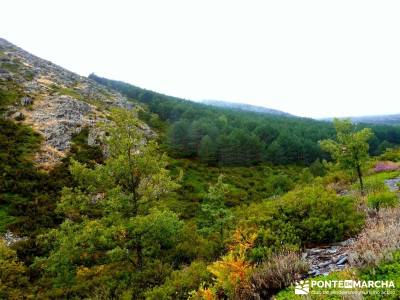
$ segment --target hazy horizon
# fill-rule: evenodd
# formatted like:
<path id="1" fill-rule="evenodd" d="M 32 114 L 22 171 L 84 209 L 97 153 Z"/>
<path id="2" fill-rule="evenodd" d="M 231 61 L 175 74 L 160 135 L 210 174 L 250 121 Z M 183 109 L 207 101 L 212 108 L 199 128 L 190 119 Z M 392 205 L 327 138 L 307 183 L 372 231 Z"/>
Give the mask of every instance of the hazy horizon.
<path id="1" fill-rule="evenodd" d="M 400 98 L 400 43 L 396 37 L 400 22 L 400 3 L 393 1 L 378 2 L 372 1 L 338 1 L 332 2 L 316 1 L 208 1 L 194 2 L 181 0 L 163 1 L 44 1 L 13 0 L 4 2 L 2 6 L 4 13 L 0 21 L 0 36 L 34 54 L 84 76 L 94 73 L 109 78 L 124 81 L 143 88 L 174 96 L 196 101 L 207 99 L 244 103 L 283 111 L 294 115 L 317 118 L 396 114 L 400 111 L 393 111 L 393 106 Z"/>

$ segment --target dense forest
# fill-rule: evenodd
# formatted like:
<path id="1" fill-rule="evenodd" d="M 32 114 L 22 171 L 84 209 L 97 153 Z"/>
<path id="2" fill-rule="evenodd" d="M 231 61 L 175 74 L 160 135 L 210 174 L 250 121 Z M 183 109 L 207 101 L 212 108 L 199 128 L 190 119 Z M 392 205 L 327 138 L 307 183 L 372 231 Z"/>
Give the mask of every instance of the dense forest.
<path id="1" fill-rule="evenodd" d="M 235 165 L 244 166 L 252 165 L 262 162 L 270 162 L 276 164 L 289 164 L 294 163 L 308 165 L 318 159 L 327 158 L 318 145 L 318 140 L 333 137 L 334 129 L 331 122 L 318 121 L 306 118 L 231 110 L 233 109 L 218 108 L 165 95 L 147 90 L 119 81 L 110 80 L 91 74 L 89 78 L 119 91 L 128 97 L 146 105 L 150 113 L 143 118 L 150 124 L 154 126 L 160 126 L 158 116 L 162 121 L 166 121 L 172 126 L 168 127 L 166 142 L 169 147 L 169 153 L 176 157 L 197 158 L 210 165 L 231 166 Z M 370 154 L 377 155 L 382 153 L 387 148 L 400 143 L 400 126 L 368 125 L 375 133 L 374 138 L 370 140 Z M 358 124 L 358 128 L 365 128 L 366 124 Z"/>

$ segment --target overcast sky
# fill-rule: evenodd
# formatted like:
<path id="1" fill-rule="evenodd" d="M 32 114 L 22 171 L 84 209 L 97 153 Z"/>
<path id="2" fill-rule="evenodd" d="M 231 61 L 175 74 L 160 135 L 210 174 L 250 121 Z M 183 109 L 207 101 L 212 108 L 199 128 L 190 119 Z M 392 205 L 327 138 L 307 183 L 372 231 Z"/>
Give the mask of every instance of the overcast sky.
<path id="1" fill-rule="evenodd" d="M 400 113 L 400 1 L 337 0 L 333 1 L 316 0 L 270 1 L 172 0 L 108 1 L 2 0 L 1 5 L 0 36 L 32 53 L 85 76 L 92 72 L 105 77 L 126 81 L 135 85 L 167 94 L 195 100 L 210 99 L 243 102 L 283 110 L 296 115 L 315 117 Z"/>

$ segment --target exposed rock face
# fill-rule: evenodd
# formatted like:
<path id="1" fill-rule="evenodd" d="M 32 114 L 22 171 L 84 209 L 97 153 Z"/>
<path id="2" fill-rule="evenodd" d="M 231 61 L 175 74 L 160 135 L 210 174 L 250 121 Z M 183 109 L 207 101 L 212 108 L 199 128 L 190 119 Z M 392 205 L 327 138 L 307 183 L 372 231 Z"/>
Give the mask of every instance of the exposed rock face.
<path id="1" fill-rule="evenodd" d="M 34 102 L 33 101 L 30 97 L 25 97 L 27 96 L 23 97 L 22 97 L 20 102 L 22 106 L 25 106 L 30 105 Z"/>
<path id="2" fill-rule="evenodd" d="M 399 185 L 400 183 L 400 177 L 396 177 L 398 178 L 389 179 L 385 180 L 385 184 L 386 184 L 390 191 L 394 192 L 398 192 L 400 189 Z"/>
<path id="3" fill-rule="evenodd" d="M 72 134 L 79 132 L 82 127 L 88 125 L 93 125 L 95 121 L 95 118 L 90 116 L 90 112 L 95 109 L 88 104 L 68 96 L 50 96 L 47 102 L 39 102 L 30 116 L 28 122 L 32 123 L 38 131 L 42 133 L 49 145 L 60 151 L 68 150 Z"/>
<path id="4" fill-rule="evenodd" d="M 117 92 L 109 89 L 85 77 L 78 75 L 52 63 L 37 57 L 0 38 L 0 89 L 9 90 L 18 88 L 20 98 L 8 108 L 8 115 L 16 120 L 25 122 L 43 135 L 44 139 L 42 150 L 37 157 L 37 162 L 44 166 L 50 166 L 59 161 L 65 154 L 69 150 L 72 136 L 86 126 L 92 127 L 97 122 L 106 118 L 106 109 L 113 107 L 132 108 L 132 104 L 123 96 Z M 101 133 L 90 129 L 89 142 L 94 143 Z M 152 132 L 144 123 L 144 131 Z"/>
<path id="5" fill-rule="evenodd" d="M 348 256 L 349 246 L 354 243 L 354 239 L 350 239 L 343 242 L 324 247 L 308 249 L 303 253 L 303 258 L 310 264 L 310 269 L 309 276 L 327 275 L 333 271 L 344 269 L 348 264 Z"/>
<path id="6" fill-rule="evenodd" d="M 20 241 L 25 240 L 27 239 L 23 237 L 19 237 L 10 231 L 7 231 L 2 238 L 6 245 L 7 246 L 11 246 Z"/>

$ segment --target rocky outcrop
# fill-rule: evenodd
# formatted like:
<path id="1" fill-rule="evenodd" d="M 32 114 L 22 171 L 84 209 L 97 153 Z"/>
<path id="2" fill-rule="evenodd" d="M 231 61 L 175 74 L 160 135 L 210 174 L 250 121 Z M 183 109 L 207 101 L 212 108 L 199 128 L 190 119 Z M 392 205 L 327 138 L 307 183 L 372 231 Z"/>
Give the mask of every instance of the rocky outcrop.
<path id="1" fill-rule="evenodd" d="M 387 187 L 388 187 L 390 191 L 394 192 L 398 192 L 400 189 L 399 184 L 400 186 L 400 177 L 396 177 L 398 178 L 389 179 L 385 180 L 385 183 Z"/>
<path id="2" fill-rule="evenodd" d="M 7 231 L 1 238 L 7 246 L 11 246 L 20 241 L 26 240 L 28 238 L 24 237 L 20 237 L 16 235 L 10 231 Z"/>
<path id="3" fill-rule="evenodd" d="M 57 158 L 69 149 L 72 136 L 80 131 L 84 126 L 93 126 L 97 119 L 96 108 L 84 102 L 75 99 L 69 96 L 59 95 L 61 96 L 51 96 L 45 101 L 41 101 L 34 104 L 32 111 L 25 111 L 26 118 L 25 121 L 43 135 L 48 152 L 50 148 L 56 150 L 46 154 L 42 150 L 37 156 L 36 161 L 40 163 L 48 163 L 57 161 Z"/>
<path id="4" fill-rule="evenodd" d="M 132 104 L 123 96 L 119 93 L 101 85 L 92 80 L 69 71 L 57 65 L 33 55 L 5 40 L 0 38 L 0 89 L 7 90 L 17 90 L 20 97 L 7 108 L 8 116 L 17 121 L 30 125 L 43 136 L 43 146 L 36 160 L 41 166 L 50 166 L 59 161 L 69 150 L 72 136 L 86 126 L 92 127 L 100 120 L 105 120 L 107 108 L 120 107 L 128 109 L 132 108 Z M 101 134 L 91 128 L 89 140 L 93 143 Z M 143 131 L 152 133 L 145 123 Z"/>
<path id="5" fill-rule="evenodd" d="M 313 248 L 308 249 L 303 253 L 302 258 L 306 260 L 310 266 L 309 276 L 328 275 L 330 272 L 344 269 L 348 264 L 348 259 L 349 247 L 354 243 L 354 239 L 348 239 L 348 240 L 335 244 L 323 247 Z"/>
<path id="6" fill-rule="evenodd" d="M 23 106 L 27 106 L 33 104 L 33 100 L 29 97 L 25 97 L 27 96 L 23 97 L 22 97 L 20 101 L 20 104 Z"/>

